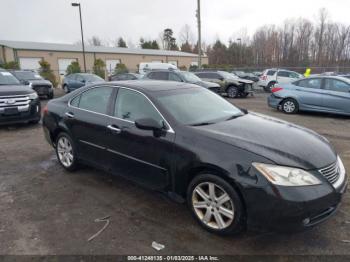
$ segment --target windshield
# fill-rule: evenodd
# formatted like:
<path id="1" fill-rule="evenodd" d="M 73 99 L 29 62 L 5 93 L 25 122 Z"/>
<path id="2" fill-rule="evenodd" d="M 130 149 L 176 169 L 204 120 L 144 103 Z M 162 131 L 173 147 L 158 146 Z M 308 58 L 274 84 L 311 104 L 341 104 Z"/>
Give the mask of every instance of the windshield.
<path id="1" fill-rule="evenodd" d="M 8 72 L 4 72 L 0 71 L 0 85 L 20 85 L 20 83 L 12 74 Z"/>
<path id="2" fill-rule="evenodd" d="M 85 81 L 92 82 L 100 82 L 105 80 L 100 77 L 96 75 L 90 74 L 92 75 L 86 75 L 83 77 L 87 80 Z"/>
<path id="3" fill-rule="evenodd" d="M 166 92 L 157 98 L 161 105 L 180 123 L 186 125 L 202 125 L 211 124 L 222 121 L 228 120 L 228 119 L 243 115 L 243 114 L 240 110 L 224 99 L 212 92 L 203 88 L 194 88 L 190 89 L 176 90 L 176 92 Z"/>
<path id="4" fill-rule="evenodd" d="M 237 79 L 238 77 L 232 74 L 225 71 L 219 71 L 220 74 L 226 79 Z"/>
<path id="5" fill-rule="evenodd" d="M 194 74 L 190 72 L 185 71 L 181 71 L 182 74 L 186 81 L 190 83 L 196 83 L 201 81 L 201 79 L 197 76 Z"/>
<path id="6" fill-rule="evenodd" d="M 19 71 L 17 72 L 12 72 L 15 77 L 21 80 L 39 80 L 43 78 L 38 74 L 30 71 L 23 71 L 19 72 Z"/>

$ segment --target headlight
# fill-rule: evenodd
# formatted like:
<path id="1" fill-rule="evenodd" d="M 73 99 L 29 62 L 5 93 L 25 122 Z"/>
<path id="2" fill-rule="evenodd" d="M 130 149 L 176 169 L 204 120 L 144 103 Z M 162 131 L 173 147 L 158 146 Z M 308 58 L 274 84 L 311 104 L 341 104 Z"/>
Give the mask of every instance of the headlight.
<path id="1" fill-rule="evenodd" d="M 256 163 L 251 164 L 273 184 L 283 186 L 303 186 L 316 185 L 321 184 L 321 181 L 307 171 L 301 169 L 289 167 L 280 166 L 268 164 Z"/>
<path id="2" fill-rule="evenodd" d="M 38 94 L 35 92 L 33 93 L 32 93 L 28 95 L 30 99 L 34 100 L 38 98 Z"/>
<path id="3" fill-rule="evenodd" d="M 339 174 L 341 175 L 346 173 L 344 165 L 340 157 L 338 155 L 337 159 L 339 168 Z"/>

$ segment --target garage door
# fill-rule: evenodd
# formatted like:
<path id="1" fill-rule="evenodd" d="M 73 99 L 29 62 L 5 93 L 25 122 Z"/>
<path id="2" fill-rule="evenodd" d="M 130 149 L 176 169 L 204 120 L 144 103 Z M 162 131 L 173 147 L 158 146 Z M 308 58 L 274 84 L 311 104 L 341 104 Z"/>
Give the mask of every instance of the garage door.
<path id="1" fill-rule="evenodd" d="M 109 75 L 113 74 L 115 69 L 116 65 L 120 63 L 120 60 L 118 59 L 116 60 L 106 60 L 106 69 L 108 73 L 108 75 Z"/>
<path id="2" fill-rule="evenodd" d="M 42 58 L 27 58 L 19 57 L 20 68 L 24 70 L 36 70 L 40 68 L 40 67 L 39 63 Z"/>
<path id="3" fill-rule="evenodd" d="M 73 62 L 78 60 L 75 58 L 69 58 L 67 59 L 58 59 L 59 73 L 61 75 L 65 75 L 66 73 L 67 67 Z"/>

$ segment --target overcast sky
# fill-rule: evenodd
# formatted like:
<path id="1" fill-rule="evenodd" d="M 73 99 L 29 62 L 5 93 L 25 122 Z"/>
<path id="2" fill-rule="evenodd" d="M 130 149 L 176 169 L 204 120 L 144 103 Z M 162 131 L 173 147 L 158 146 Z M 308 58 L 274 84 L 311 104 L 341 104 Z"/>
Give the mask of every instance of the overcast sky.
<path id="1" fill-rule="evenodd" d="M 197 38 L 195 13 L 197 0 L 80 0 L 82 7 L 83 23 L 86 39 L 94 35 L 106 40 L 111 41 L 121 36 L 128 41 L 133 41 L 136 45 L 141 36 L 147 39 L 158 39 L 160 32 L 165 28 L 172 28 L 177 38 L 180 30 L 187 23 L 192 29 L 195 39 Z M 314 21 L 320 8 L 325 7 L 329 12 L 330 17 L 333 21 L 349 24 L 350 0 L 295 0 L 291 1 L 281 0 L 201 0 L 202 6 L 202 28 L 203 40 L 208 44 L 218 38 L 226 42 L 231 37 L 238 37 L 239 32 L 246 30 L 250 35 L 257 28 L 265 24 L 282 24 L 285 19 L 292 18 L 304 17 Z M 0 0 L 0 39 L 6 40 L 38 41 L 64 43 L 72 43 L 78 41 L 80 36 L 78 9 L 70 6 L 71 0 Z"/>

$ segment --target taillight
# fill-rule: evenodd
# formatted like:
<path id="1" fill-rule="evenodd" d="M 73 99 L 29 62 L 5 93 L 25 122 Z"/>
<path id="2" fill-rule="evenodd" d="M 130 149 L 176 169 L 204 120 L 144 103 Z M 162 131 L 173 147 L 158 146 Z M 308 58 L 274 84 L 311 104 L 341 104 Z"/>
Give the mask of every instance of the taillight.
<path id="1" fill-rule="evenodd" d="M 271 90 L 272 93 L 278 92 L 279 91 L 284 89 L 280 87 L 273 87 Z"/>
<path id="2" fill-rule="evenodd" d="M 48 109 L 47 104 L 43 109 L 42 111 L 45 116 L 48 112 Z"/>

